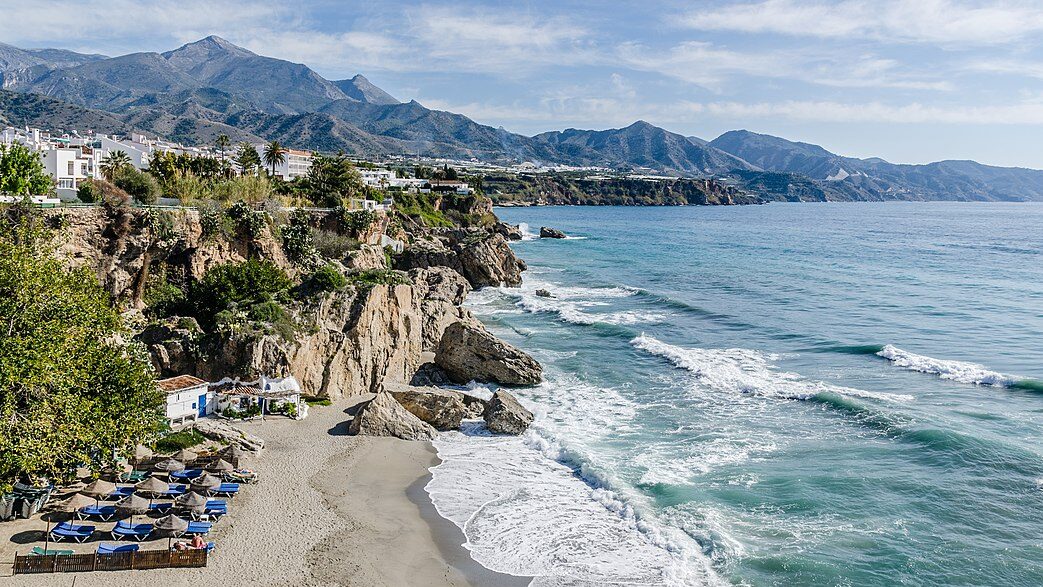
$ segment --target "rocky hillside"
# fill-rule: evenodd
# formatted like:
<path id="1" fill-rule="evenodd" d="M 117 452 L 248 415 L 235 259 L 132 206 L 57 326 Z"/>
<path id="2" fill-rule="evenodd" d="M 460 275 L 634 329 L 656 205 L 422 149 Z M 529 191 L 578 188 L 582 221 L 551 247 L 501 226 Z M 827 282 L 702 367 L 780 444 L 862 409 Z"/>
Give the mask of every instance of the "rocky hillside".
<path id="1" fill-rule="evenodd" d="M 763 203 L 761 198 L 713 180 L 700 179 L 645 180 L 624 178 L 602 179 L 585 179 L 552 174 L 538 175 L 522 175 L 492 174 L 483 177 L 483 188 L 498 205 L 534 204 L 539 205 L 730 205 Z"/>
<path id="2" fill-rule="evenodd" d="M 451 325 L 485 334 L 470 339 L 488 346 L 487 333 L 460 305 L 472 287 L 518 285 L 525 265 L 514 256 L 498 224 L 482 228 L 430 229 L 396 212 L 342 242 L 355 244 L 313 251 L 303 263 L 290 227 L 301 227 L 300 220 L 286 220 L 281 213 L 253 212 L 260 222 L 242 222 L 215 233 L 215 215 L 191 210 L 157 211 L 113 206 L 50 212 L 61 233 L 59 253 L 75 266 L 89 268 L 125 310 L 161 375 L 191 374 L 215 381 L 225 376 L 253 379 L 260 375 L 295 375 L 310 395 L 332 397 L 380 391 L 386 381 L 408 382 L 430 360 Z M 285 287 L 250 301 L 225 305 L 219 314 L 207 313 L 206 285 L 215 273 L 248 265 L 247 261 L 264 263 L 273 281 L 289 278 Z M 308 230 L 337 242 L 335 223 L 325 212 L 307 217 Z M 446 363 L 453 372 L 484 380 L 501 376 L 468 358 L 470 363 Z M 375 244 L 387 230 L 410 243 L 403 255 L 391 256 Z M 489 206 L 486 200 L 468 217 L 480 217 Z M 234 290 L 236 281 L 225 281 L 217 293 Z M 426 372 L 439 374 L 442 368 L 428 364 Z"/>

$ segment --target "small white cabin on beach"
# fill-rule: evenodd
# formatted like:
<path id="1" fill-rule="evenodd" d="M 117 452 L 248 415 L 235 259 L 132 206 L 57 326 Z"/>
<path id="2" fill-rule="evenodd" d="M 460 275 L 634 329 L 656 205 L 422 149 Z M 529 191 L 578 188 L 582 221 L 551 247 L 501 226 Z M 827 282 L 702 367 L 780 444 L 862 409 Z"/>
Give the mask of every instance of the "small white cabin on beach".
<path id="1" fill-rule="evenodd" d="M 210 391 L 208 382 L 190 375 L 181 375 L 159 381 L 158 385 L 162 391 L 166 393 L 165 416 L 171 424 L 178 424 L 208 416 L 216 410 L 216 403 L 213 392 Z"/>

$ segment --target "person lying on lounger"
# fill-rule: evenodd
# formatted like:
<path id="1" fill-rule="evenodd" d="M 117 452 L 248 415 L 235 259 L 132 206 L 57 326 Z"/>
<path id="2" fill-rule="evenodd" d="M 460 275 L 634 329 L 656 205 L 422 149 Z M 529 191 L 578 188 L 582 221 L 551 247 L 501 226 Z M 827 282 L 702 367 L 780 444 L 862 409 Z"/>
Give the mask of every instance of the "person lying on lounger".
<path id="1" fill-rule="evenodd" d="M 179 542 L 175 544 L 175 548 L 180 551 L 192 549 L 206 549 L 207 544 L 203 537 L 197 534 L 193 536 L 191 540 L 187 542 Z"/>

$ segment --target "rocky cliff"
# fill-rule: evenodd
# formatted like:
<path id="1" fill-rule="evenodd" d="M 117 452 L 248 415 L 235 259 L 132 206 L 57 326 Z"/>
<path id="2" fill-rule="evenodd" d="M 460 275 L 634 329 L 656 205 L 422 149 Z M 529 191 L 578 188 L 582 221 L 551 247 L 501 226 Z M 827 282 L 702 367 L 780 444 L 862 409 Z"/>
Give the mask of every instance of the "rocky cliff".
<path id="1" fill-rule="evenodd" d="M 187 288 L 216 266 L 257 258 L 272 262 L 298 283 L 305 272 L 290 260 L 279 229 L 272 224 L 247 234 L 240 229 L 216 238 L 204 235 L 207 220 L 191 209 L 158 212 L 117 206 L 52 212 L 52 224 L 62 227 L 59 250 L 74 266 L 89 267 L 139 327 L 138 337 L 148 348 L 160 375 L 191 374 L 213 381 L 221 378 L 295 375 L 307 394 L 332 398 L 380 391 L 384 381 L 408 381 L 438 347 L 448 326 L 461 321 L 475 322 L 460 305 L 472 287 L 519 285 L 524 266 L 507 245 L 504 228 L 421 230 L 406 235 L 410 243 L 394 264 L 405 272 L 387 271 L 385 253 L 378 247 L 364 245 L 341 258 L 321 260 L 348 277 L 348 285 L 323 293 L 305 292 L 281 303 L 287 320 L 294 327 L 278 329 L 252 322 L 230 326 L 205 325 L 188 316 L 156 317 L 148 306 L 146 291 L 158 276 Z M 352 279 L 375 271 L 385 282 Z"/>

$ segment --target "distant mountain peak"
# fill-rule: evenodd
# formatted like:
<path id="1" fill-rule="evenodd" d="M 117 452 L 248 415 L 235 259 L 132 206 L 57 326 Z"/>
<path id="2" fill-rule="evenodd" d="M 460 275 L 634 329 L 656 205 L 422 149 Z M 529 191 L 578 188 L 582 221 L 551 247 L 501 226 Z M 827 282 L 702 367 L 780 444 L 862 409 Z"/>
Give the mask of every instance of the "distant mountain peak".
<path id="1" fill-rule="evenodd" d="M 192 60 L 209 59 L 225 55 L 245 57 L 257 55 L 252 52 L 236 45 L 216 35 L 211 35 L 197 41 L 185 44 L 177 49 L 163 53 L 164 58 L 178 60 L 183 58 Z"/>
<path id="2" fill-rule="evenodd" d="M 400 104 L 401 102 L 371 82 L 363 74 L 357 74 L 349 80 L 334 81 L 333 84 L 339 88 L 342 92 L 350 98 L 359 101 L 372 104 L 387 105 Z"/>

